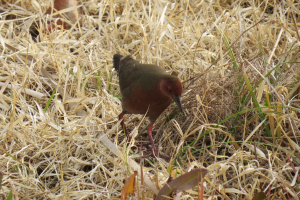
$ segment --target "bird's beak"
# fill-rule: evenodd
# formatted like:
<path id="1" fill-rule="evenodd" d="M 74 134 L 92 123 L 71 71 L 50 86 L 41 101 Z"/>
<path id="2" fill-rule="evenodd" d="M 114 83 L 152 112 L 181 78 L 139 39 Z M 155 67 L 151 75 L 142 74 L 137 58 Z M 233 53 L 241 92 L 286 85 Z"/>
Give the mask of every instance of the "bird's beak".
<path id="1" fill-rule="evenodd" d="M 183 111 L 182 105 L 180 100 L 180 96 L 175 96 L 177 97 L 173 97 L 173 99 L 179 108 L 182 113 Z"/>

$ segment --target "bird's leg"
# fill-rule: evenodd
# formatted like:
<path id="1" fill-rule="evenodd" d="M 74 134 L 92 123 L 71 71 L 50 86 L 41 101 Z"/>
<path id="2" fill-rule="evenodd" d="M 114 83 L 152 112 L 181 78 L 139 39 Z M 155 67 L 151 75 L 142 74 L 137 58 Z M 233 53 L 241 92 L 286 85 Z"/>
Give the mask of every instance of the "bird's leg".
<path id="1" fill-rule="evenodd" d="M 150 140 L 153 152 L 156 154 L 157 150 L 156 152 L 156 146 L 155 148 L 154 142 L 152 136 L 152 134 L 153 124 L 150 124 L 150 125 L 147 132 L 148 136 Z"/>
<path id="2" fill-rule="evenodd" d="M 153 124 L 150 124 L 149 128 L 147 132 L 149 138 L 151 143 L 152 149 L 152 153 L 147 155 L 143 156 L 143 158 L 146 158 L 152 155 L 154 155 L 158 157 L 160 157 L 166 160 L 170 160 L 170 157 L 160 154 L 159 153 L 156 149 L 155 145 L 154 144 L 153 137 L 152 139 L 152 134 Z"/>
<path id="3" fill-rule="evenodd" d="M 154 156 L 160 157 L 168 161 L 169 159 L 170 161 L 170 157 L 160 154 L 159 153 L 156 149 L 152 136 L 153 123 L 152 125 L 151 123 L 147 132 L 148 136 L 149 137 L 152 148 L 152 149 L 151 153 L 143 156 L 143 158 L 147 158 L 151 156 L 152 155 L 156 155 Z M 128 142 L 132 141 L 131 140 L 131 138 L 127 130 L 124 120 L 124 118 L 123 118 L 125 113 L 123 111 L 119 116 L 119 120 L 123 120 L 121 121 L 121 125 L 126 135 Z M 149 144 L 142 144 L 142 146 L 147 145 Z"/>
<path id="4" fill-rule="evenodd" d="M 123 111 L 119 116 L 119 120 L 121 120 L 122 118 L 121 125 L 126 135 L 128 143 L 129 142 L 131 141 L 131 138 L 126 127 L 124 120 L 124 118 L 123 118 L 125 113 Z M 142 143 L 143 146 L 147 146 L 150 144 L 148 143 Z"/>
<path id="5" fill-rule="evenodd" d="M 128 132 L 125 124 L 124 120 L 123 116 L 124 118 L 124 112 L 122 112 L 119 116 L 119 120 L 121 120 L 122 118 L 121 125 L 122 127 L 125 132 L 128 142 L 132 141 L 131 140 L 131 138 Z"/>

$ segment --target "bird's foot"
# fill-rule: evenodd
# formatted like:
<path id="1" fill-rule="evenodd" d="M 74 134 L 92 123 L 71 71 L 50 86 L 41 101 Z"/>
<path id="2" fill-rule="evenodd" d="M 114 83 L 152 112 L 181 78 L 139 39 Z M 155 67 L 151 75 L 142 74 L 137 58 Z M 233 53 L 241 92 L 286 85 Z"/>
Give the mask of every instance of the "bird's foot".
<path id="1" fill-rule="evenodd" d="M 138 149 L 142 146 L 143 147 L 147 147 L 152 144 L 150 142 L 144 143 L 146 142 L 135 142 L 134 146 L 130 147 L 133 149 Z"/>
<path id="2" fill-rule="evenodd" d="M 150 145 L 152 144 L 149 142 L 144 143 L 146 142 L 139 142 L 141 143 L 137 142 L 134 144 L 138 147 L 142 147 L 140 146 L 145 147 L 146 147 Z"/>
<path id="3" fill-rule="evenodd" d="M 150 149 L 152 150 L 147 151 L 147 153 L 140 158 L 148 158 L 152 156 L 152 155 L 158 157 L 158 158 L 162 158 L 167 161 L 170 161 L 171 159 L 171 157 L 164 155 L 158 152 L 158 150 L 154 149 L 156 150 Z"/>

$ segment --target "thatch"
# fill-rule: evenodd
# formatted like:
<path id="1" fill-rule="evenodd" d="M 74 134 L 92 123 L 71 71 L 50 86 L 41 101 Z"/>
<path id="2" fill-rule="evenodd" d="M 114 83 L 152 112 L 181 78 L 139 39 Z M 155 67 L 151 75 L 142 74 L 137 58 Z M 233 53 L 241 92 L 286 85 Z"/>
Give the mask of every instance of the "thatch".
<path id="1" fill-rule="evenodd" d="M 75 21 L 69 29 L 48 31 L 44 29 L 51 16 L 45 14 L 50 5 L 50 0 L 1 0 L 0 5 L 0 99 L 0 170 L 3 174 L 0 198 L 5 200 L 11 190 L 14 199 L 118 199 L 125 180 L 141 164 L 148 180 L 144 183 L 138 182 L 139 191 L 131 199 L 137 198 L 143 189 L 147 198 L 152 199 L 156 190 L 165 185 L 169 176 L 168 167 L 173 165 L 173 174 L 180 175 L 195 167 L 206 167 L 209 171 L 203 182 L 205 199 L 252 199 L 257 192 L 263 191 L 272 199 L 296 199 L 300 197 L 299 172 L 300 166 L 299 127 L 300 91 L 299 42 L 300 4 L 292 1 L 240 1 L 117 1 L 83 0 L 79 1 L 83 11 L 81 26 Z M 161 153 L 177 158 L 172 162 L 155 158 L 143 159 L 140 164 L 140 151 L 130 148 L 136 140 L 149 141 L 144 131 L 149 123 L 139 115 L 128 115 L 125 119 L 129 130 L 135 138 L 128 148 L 117 116 L 122 111 L 117 74 L 112 69 L 112 58 L 114 53 L 129 54 L 141 62 L 157 64 L 171 73 L 177 74 L 184 84 L 185 89 L 182 98 L 185 115 L 178 113 L 175 104 L 170 106 L 156 122 L 153 135 Z M 182 193 L 182 199 L 197 199 L 200 189 L 196 187 Z M 258 84 L 249 99 L 245 99 L 256 84 Z M 270 130 L 272 137 L 267 137 L 266 125 Z M 224 120 L 235 114 L 231 119 Z M 286 106 L 281 108 L 271 106 Z M 262 108 L 254 109 L 258 105 Z"/>

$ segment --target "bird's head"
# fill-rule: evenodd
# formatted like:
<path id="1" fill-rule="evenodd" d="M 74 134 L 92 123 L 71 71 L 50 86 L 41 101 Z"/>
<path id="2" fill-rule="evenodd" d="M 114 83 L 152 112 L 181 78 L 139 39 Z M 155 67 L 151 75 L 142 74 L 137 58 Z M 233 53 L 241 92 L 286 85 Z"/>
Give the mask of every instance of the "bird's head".
<path id="1" fill-rule="evenodd" d="M 166 95 L 172 98 L 175 102 L 179 108 L 182 113 L 183 111 L 181 103 L 180 98 L 181 97 L 183 88 L 180 80 L 178 77 L 170 75 L 170 76 L 161 80 L 160 87 L 162 92 Z"/>

